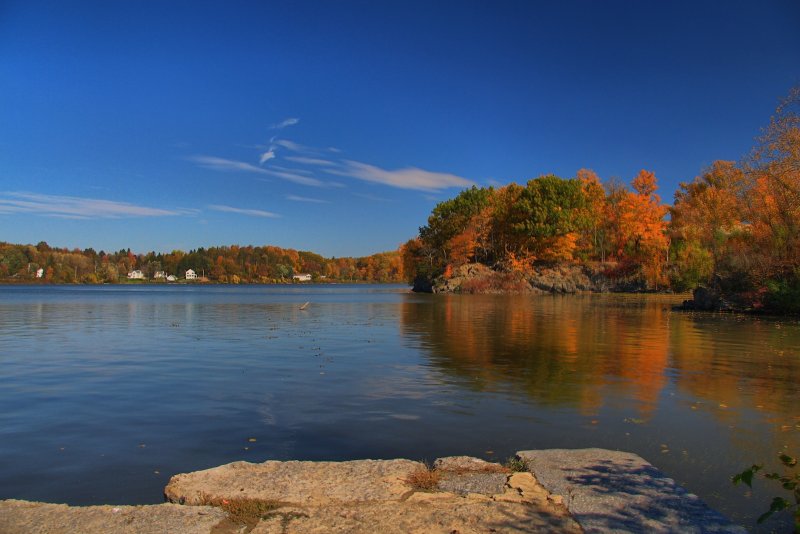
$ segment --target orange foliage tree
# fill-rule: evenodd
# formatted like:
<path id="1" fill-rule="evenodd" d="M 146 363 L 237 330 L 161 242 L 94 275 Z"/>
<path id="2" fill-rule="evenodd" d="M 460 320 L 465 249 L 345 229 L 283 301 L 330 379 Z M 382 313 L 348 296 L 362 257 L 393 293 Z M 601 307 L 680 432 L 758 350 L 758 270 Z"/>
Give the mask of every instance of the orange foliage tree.
<path id="1" fill-rule="evenodd" d="M 617 250 L 617 257 L 640 264 L 646 282 L 653 287 L 663 286 L 667 283 L 665 270 L 669 245 L 665 217 L 668 210 L 661 202 L 659 197 L 655 192 L 658 187 L 654 173 L 642 169 L 632 181 L 633 191 L 629 191 L 621 200 L 618 207 Z"/>

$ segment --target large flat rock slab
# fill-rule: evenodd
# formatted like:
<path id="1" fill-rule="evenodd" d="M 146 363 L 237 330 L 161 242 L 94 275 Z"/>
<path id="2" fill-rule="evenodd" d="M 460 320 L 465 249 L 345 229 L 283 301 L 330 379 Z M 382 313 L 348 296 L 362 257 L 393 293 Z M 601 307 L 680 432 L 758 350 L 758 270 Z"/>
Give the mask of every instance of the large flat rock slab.
<path id="1" fill-rule="evenodd" d="M 391 460 L 363 460 L 336 462 L 286 461 L 268 461 L 261 463 L 236 462 L 206 470 L 172 476 L 165 490 L 165 496 L 170 502 L 195 505 L 219 502 L 224 499 L 248 499 L 294 505 L 323 505 L 336 503 L 399 500 L 410 491 L 406 481 L 415 470 L 424 469 L 423 463 L 402 459 Z"/>
<path id="2" fill-rule="evenodd" d="M 664 533 L 746 533 L 744 528 L 734 525 L 723 516 L 710 508 L 696 496 L 689 493 L 645 460 L 635 454 L 594 448 L 596 449 L 556 449 L 518 452 L 538 481 L 551 493 L 563 496 L 569 511 L 587 533 L 639 533 L 643 532 Z"/>
<path id="3" fill-rule="evenodd" d="M 581 529 L 562 504 L 553 500 L 530 472 L 512 473 L 503 466 L 468 457 L 453 457 L 437 460 L 434 472 L 421 463 L 407 460 L 365 460 L 345 462 L 265 462 L 261 464 L 235 463 L 216 468 L 172 477 L 165 493 L 169 499 L 189 505 L 210 503 L 223 508 L 252 508 L 260 503 L 267 506 L 250 515 L 245 529 L 255 534 L 290 533 L 414 533 L 561 532 L 579 534 Z M 234 523 L 241 519 L 232 514 L 230 518 Z M 423 487 L 414 481 L 431 482 Z M 431 479 L 420 475 L 435 474 Z"/>
<path id="4" fill-rule="evenodd" d="M 165 534 L 169 533 L 200 534 L 222 533 L 229 524 L 226 513 L 222 509 L 204 506 L 188 507 L 172 504 L 137 506 L 99 506 L 73 507 L 61 504 L 52 504 L 15 500 L 0 501 L 0 532 L 4 534 L 108 534 Z"/>
<path id="5" fill-rule="evenodd" d="M 443 534 L 529 533 L 555 533 L 578 534 L 582 532 L 579 525 L 564 512 L 546 510 L 526 503 L 466 498 L 448 494 L 434 494 L 426 494 L 425 500 L 418 497 L 405 501 L 393 501 L 366 503 L 354 505 L 279 509 L 256 526 L 252 534 L 369 534 Z"/>

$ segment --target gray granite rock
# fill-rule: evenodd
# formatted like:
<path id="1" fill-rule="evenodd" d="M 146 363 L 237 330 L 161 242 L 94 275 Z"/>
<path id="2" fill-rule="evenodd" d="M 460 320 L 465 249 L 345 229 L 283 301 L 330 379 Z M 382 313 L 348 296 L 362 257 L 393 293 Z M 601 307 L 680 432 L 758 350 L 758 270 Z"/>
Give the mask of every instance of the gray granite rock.
<path id="1" fill-rule="evenodd" d="M 602 449 L 551 449 L 534 451 L 521 451 L 516 454 L 526 462 L 538 481 L 551 493 L 562 495 L 569 511 L 587 533 L 639 533 L 643 532 L 662 533 L 746 533 L 745 529 L 732 523 L 722 515 L 710 508 L 696 496 L 688 492 L 636 454 Z"/>

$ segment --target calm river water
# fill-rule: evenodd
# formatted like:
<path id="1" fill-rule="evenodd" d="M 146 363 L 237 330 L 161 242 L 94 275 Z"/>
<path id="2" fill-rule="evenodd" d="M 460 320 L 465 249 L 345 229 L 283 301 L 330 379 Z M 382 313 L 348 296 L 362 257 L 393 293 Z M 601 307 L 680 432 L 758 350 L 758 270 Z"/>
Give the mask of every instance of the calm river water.
<path id="1" fill-rule="evenodd" d="M 556 297 L 416 295 L 399 286 L 108 286 L 0 287 L 0 497 L 72 503 L 157 503 L 170 476 L 237 460 L 296 459 L 309 460 L 401 457 L 432 460 L 438 456 L 466 454 L 502 461 L 518 450 L 561 447 L 601 447 L 631 451 L 644 457 L 719 510 L 750 528 L 779 488 L 757 483 L 752 495 L 730 483 L 730 476 L 757 461 L 774 465 L 779 450 L 800 455 L 800 326 L 799 321 L 670 311 L 682 297 L 602 295 Z M 788 523 L 769 522 L 769 528 L 788 528 Z"/>

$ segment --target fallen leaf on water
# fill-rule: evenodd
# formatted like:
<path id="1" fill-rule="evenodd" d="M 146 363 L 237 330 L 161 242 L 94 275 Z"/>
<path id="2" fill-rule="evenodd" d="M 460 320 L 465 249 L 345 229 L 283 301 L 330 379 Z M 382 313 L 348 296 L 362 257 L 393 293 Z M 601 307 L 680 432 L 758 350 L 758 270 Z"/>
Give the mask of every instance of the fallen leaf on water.
<path id="1" fill-rule="evenodd" d="M 719 406 L 721 408 L 726 408 L 728 407 L 727 404 L 724 403 L 720 403 Z"/>
<path id="2" fill-rule="evenodd" d="M 250 438 L 248 438 L 248 442 L 256 442 L 257 440 L 256 438 L 252 437 Z"/>

